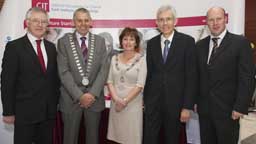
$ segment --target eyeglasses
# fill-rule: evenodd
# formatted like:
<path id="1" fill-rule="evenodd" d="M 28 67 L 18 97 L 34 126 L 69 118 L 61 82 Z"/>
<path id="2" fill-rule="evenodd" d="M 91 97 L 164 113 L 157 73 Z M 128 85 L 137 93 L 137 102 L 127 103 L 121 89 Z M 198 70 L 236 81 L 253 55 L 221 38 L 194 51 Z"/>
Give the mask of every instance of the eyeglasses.
<path id="1" fill-rule="evenodd" d="M 48 21 L 47 20 L 33 19 L 29 19 L 30 22 L 36 25 L 40 25 L 41 24 L 43 26 L 47 26 L 48 25 Z"/>
<path id="2" fill-rule="evenodd" d="M 173 18 L 169 17 L 167 18 L 160 18 L 156 20 L 160 23 L 164 23 L 164 22 L 168 23 L 174 20 Z"/>

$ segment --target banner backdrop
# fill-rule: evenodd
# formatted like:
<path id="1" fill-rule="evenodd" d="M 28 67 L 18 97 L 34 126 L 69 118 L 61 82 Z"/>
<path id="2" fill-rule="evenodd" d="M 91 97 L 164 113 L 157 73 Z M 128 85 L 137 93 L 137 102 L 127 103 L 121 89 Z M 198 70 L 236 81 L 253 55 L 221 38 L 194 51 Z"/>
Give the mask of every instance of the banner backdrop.
<path id="1" fill-rule="evenodd" d="M 90 11 L 93 19 L 93 27 L 91 31 L 104 37 L 108 46 L 117 49 L 119 46 L 118 37 L 121 30 L 127 26 L 138 28 L 142 41 L 141 45 L 144 49 L 147 40 L 148 40 L 159 33 L 156 28 L 155 21 L 157 8 L 164 4 L 172 4 L 177 10 L 178 21 L 176 29 L 194 37 L 196 41 L 208 35 L 208 30 L 205 24 L 205 14 L 208 9 L 213 6 L 220 6 L 225 8 L 228 18 L 228 22 L 227 26 L 230 31 L 237 34 L 244 34 L 244 20 L 245 0 L 236 0 L 235 2 L 232 0 L 166 0 L 157 1 L 139 0 L 59 0 L 5 0 L 0 16 L 0 25 L 1 29 L 0 38 L 0 59 L 2 59 L 4 48 L 7 42 L 24 35 L 26 31 L 24 24 L 25 13 L 30 8 L 34 6 L 42 7 L 49 12 L 50 18 L 50 25 L 46 38 L 56 43 L 57 39 L 67 32 L 73 32 L 72 23 L 72 18 L 74 10 L 80 7 L 85 7 Z M 10 125 L 4 125 L 0 119 L 0 142 L 2 144 L 12 144 L 13 127 Z M 0 113 L 2 113 L 2 107 L 0 103 Z M 2 120 L 2 114 L 0 117 Z"/>

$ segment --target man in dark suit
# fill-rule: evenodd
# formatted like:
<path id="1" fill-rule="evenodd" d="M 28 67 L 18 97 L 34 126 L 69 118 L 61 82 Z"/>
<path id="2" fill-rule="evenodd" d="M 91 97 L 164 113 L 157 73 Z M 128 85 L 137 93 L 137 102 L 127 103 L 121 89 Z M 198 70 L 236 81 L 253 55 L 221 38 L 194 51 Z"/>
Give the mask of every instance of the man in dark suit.
<path id="1" fill-rule="evenodd" d="M 159 8 L 157 14 L 157 20 L 156 22 L 161 33 L 150 40 L 147 45 L 147 65 L 148 71 L 144 93 L 145 114 L 144 129 L 144 144 L 159 144 L 159 131 L 162 126 L 164 133 L 164 140 L 166 144 L 179 144 L 179 134 L 181 126 L 181 122 L 185 122 L 189 120 L 190 116 L 190 109 L 193 109 L 195 93 L 196 91 L 196 69 L 195 46 L 194 38 L 174 30 L 176 22 L 176 13 L 174 8 L 167 5 Z"/>
<path id="2" fill-rule="evenodd" d="M 253 75 L 254 77 L 254 68 L 250 43 L 242 36 L 236 35 L 231 33 L 226 30 L 226 25 L 227 19 L 224 8 L 214 7 L 208 10 L 207 15 L 207 24 L 211 34 L 197 43 L 197 47 L 199 75 L 199 96 L 197 100 L 200 125 L 201 140 L 202 144 L 237 144 L 239 132 L 239 118 L 248 112 L 249 103 L 253 92 L 254 85 Z"/>
<path id="3" fill-rule="evenodd" d="M 31 144 L 33 140 L 35 144 L 48 144 L 52 143 L 52 133 L 56 114 L 58 98 L 58 86 L 59 82 L 58 78 L 56 56 L 57 55 L 55 45 L 43 38 L 46 31 L 48 23 L 48 16 L 46 10 L 35 7 L 30 9 L 29 9 L 26 15 L 27 33 L 25 36 L 7 43 L 3 58 L 1 78 L 1 92 L 3 108 L 3 121 L 8 124 L 14 124 L 14 144 Z"/>
<path id="4" fill-rule="evenodd" d="M 73 19 L 75 28 L 75 32 L 65 34 L 58 42 L 58 55 L 57 57 L 59 73 L 62 85 L 61 86 L 60 109 L 62 113 L 62 117 L 64 124 L 64 144 L 77 144 L 78 140 L 80 122 L 83 114 L 84 117 L 86 130 L 86 144 L 98 144 L 99 126 L 101 116 L 101 112 L 105 107 L 105 102 L 103 90 L 109 67 L 109 60 L 107 60 L 107 50 L 105 44 L 105 40 L 100 36 L 90 33 L 89 30 L 92 25 L 92 20 L 89 11 L 84 8 L 79 8 L 74 12 Z"/>

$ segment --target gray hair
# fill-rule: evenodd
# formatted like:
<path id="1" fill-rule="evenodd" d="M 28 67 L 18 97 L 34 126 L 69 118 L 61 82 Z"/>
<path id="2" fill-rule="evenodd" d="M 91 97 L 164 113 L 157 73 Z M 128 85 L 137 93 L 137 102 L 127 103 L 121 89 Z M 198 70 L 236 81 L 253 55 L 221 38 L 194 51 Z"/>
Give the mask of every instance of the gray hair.
<path id="1" fill-rule="evenodd" d="M 177 16 L 177 15 L 176 11 L 174 7 L 170 5 L 164 5 L 160 7 L 157 12 L 157 19 L 161 13 L 167 11 L 171 11 L 171 12 L 173 16 L 174 20 L 176 20 Z"/>
<path id="2" fill-rule="evenodd" d="M 35 12 L 39 12 L 45 14 L 47 16 L 47 20 L 49 20 L 49 17 L 47 11 L 39 7 L 33 7 L 31 8 L 27 11 L 26 16 L 25 15 L 26 20 L 30 19 L 32 13 Z"/>
<path id="3" fill-rule="evenodd" d="M 91 16 L 89 10 L 88 10 L 84 8 L 78 8 L 78 10 L 77 8 L 73 14 L 73 20 L 74 20 L 77 13 L 79 12 L 86 13 L 89 17 L 91 20 Z"/>

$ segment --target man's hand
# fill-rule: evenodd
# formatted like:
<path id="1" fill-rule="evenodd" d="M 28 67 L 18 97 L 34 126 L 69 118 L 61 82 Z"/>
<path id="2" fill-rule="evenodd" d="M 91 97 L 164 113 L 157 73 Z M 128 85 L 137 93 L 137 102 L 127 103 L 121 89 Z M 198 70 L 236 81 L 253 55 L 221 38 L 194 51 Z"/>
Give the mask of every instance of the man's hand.
<path id="1" fill-rule="evenodd" d="M 232 119 L 235 120 L 239 119 L 239 118 L 243 117 L 243 114 L 233 110 L 232 113 Z"/>
<path id="2" fill-rule="evenodd" d="M 3 122 L 7 124 L 14 124 L 15 120 L 15 116 L 14 115 L 12 116 L 3 116 Z"/>
<path id="3" fill-rule="evenodd" d="M 182 109 L 180 117 L 180 121 L 183 122 L 187 122 L 190 118 L 190 110 L 186 109 Z"/>
<path id="4" fill-rule="evenodd" d="M 88 93 L 86 93 L 82 95 L 80 99 L 80 106 L 83 107 L 88 108 L 95 102 L 95 98 L 92 94 Z"/>

